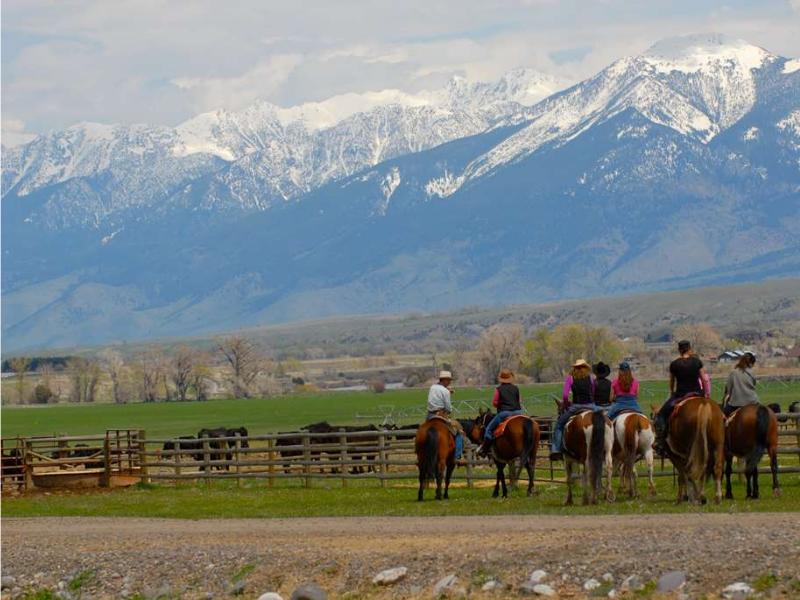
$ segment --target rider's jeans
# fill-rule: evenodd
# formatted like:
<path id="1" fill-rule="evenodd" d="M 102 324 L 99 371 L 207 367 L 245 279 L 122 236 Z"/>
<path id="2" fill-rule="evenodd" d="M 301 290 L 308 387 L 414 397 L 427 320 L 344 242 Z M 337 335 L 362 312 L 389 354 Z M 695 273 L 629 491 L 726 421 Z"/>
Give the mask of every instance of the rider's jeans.
<path id="1" fill-rule="evenodd" d="M 523 414 L 523 410 L 506 411 L 501 411 L 497 413 L 489 423 L 485 431 L 484 437 L 486 441 L 491 441 L 494 436 L 494 432 L 497 427 L 504 420 L 509 417 Z"/>

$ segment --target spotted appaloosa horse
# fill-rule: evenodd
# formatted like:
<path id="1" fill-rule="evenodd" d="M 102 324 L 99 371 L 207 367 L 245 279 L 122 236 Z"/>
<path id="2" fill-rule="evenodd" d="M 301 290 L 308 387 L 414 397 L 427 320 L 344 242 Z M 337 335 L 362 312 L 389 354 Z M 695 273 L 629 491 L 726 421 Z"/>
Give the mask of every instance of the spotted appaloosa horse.
<path id="1" fill-rule="evenodd" d="M 492 457 L 496 466 L 496 482 L 493 493 L 493 497 L 498 497 L 500 486 L 502 486 L 502 497 L 507 499 L 507 488 L 505 474 L 505 465 L 510 464 L 510 477 L 513 484 L 516 479 L 514 466 L 514 462 L 518 459 L 520 464 L 517 473 L 524 467 L 528 475 L 529 482 L 526 495 L 531 496 L 534 491 L 534 477 L 536 456 L 540 438 L 540 431 L 538 423 L 530 417 L 521 415 L 513 417 L 507 422 L 503 434 L 495 438 L 492 448 Z M 487 426 L 492 418 L 491 412 L 481 410 L 478 416 L 465 427 L 465 432 L 473 443 L 480 444 L 483 439 Z"/>
<path id="2" fill-rule="evenodd" d="M 614 421 L 615 440 L 613 453 L 615 461 L 621 466 L 620 479 L 620 493 L 624 492 L 626 488 L 631 498 L 638 497 L 635 463 L 643 457 L 647 467 L 649 488 L 651 496 L 657 495 L 653 477 L 654 463 L 654 455 L 653 446 L 655 435 L 649 419 L 645 416 L 636 412 L 623 412 Z"/>
<path id="3" fill-rule="evenodd" d="M 669 430 L 667 437 L 667 454 L 678 472 L 678 486 L 677 503 L 688 500 L 705 504 L 706 500 L 704 488 L 708 475 L 712 473 L 715 483 L 715 503 L 721 502 L 722 494 L 721 487 L 725 452 L 725 431 L 723 414 L 718 404 L 707 398 L 701 397 L 689 397 L 679 401 L 670 417 Z"/>
<path id="4" fill-rule="evenodd" d="M 614 439 L 612 423 L 603 412 L 587 410 L 574 415 L 567 423 L 564 430 L 564 455 L 567 485 L 567 497 L 564 505 L 573 505 L 573 480 L 572 476 L 575 465 L 579 467 L 583 466 L 582 478 L 583 488 L 583 504 L 597 504 L 598 491 L 601 489 L 604 464 L 607 475 L 607 481 L 604 494 L 607 501 L 613 501 L 614 497 L 611 488 L 611 481 L 613 473 L 613 465 L 612 454 Z"/>
<path id="5" fill-rule="evenodd" d="M 726 499 L 732 499 L 731 478 L 733 457 L 745 457 L 746 497 L 754 499 L 759 498 L 758 473 L 758 464 L 765 451 L 769 454 L 773 488 L 773 496 L 780 497 L 780 488 L 778 482 L 777 467 L 778 423 L 773 411 L 760 404 L 751 404 L 737 410 L 729 416 L 725 428 L 725 455 Z"/>
<path id="6" fill-rule="evenodd" d="M 422 501 L 424 488 L 427 482 L 432 479 L 436 479 L 436 500 L 448 499 L 448 493 L 451 476 L 455 466 L 455 439 L 446 420 L 439 418 L 432 418 L 421 424 L 417 430 L 415 441 L 415 448 L 419 473 L 419 480 L 418 501 Z M 444 492 L 442 495 L 442 483 L 444 479 Z"/>

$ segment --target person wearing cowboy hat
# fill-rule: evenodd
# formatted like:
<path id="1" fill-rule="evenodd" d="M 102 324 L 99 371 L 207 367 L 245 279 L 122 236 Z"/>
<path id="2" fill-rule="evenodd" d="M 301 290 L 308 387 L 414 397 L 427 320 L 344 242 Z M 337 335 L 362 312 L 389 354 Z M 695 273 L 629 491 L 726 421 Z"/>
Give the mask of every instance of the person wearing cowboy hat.
<path id="1" fill-rule="evenodd" d="M 499 384 L 495 390 L 492 403 L 497 410 L 496 414 L 486 427 L 483 441 L 476 453 L 481 456 L 488 456 L 494 437 L 494 431 L 501 422 L 512 416 L 523 414 L 519 389 L 513 382 L 515 378 L 514 374 L 509 368 L 502 368 L 497 378 Z"/>
<path id="2" fill-rule="evenodd" d="M 551 460 L 558 460 L 562 459 L 561 449 L 564 427 L 571 416 L 580 410 L 597 410 L 594 400 L 595 388 L 595 382 L 591 375 L 592 367 L 587 361 L 581 358 L 574 362 L 570 372 L 565 379 L 562 394 L 561 411 L 551 436 Z"/>
<path id="3" fill-rule="evenodd" d="M 451 371 L 442 370 L 439 374 L 438 382 L 430 386 L 427 403 L 427 419 L 436 418 L 442 418 L 447 421 L 455 438 L 455 459 L 461 463 L 463 450 L 463 429 L 460 423 L 456 420 L 451 418 L 453 410 L 451 399 L 452 390 L 451 385 L 453 378 Z"/>
<path id="4" fill-rule="evenodd" d="M 595 382 L 595 391 L 594 400 L 596 405 L 600 407 L 608 407 L 611 402 L 611 383 L 608 377 L 611 373 L 611 367 L 604 362 L 600 361 L 593 367 L 593 371 L 596 377 Z"/>

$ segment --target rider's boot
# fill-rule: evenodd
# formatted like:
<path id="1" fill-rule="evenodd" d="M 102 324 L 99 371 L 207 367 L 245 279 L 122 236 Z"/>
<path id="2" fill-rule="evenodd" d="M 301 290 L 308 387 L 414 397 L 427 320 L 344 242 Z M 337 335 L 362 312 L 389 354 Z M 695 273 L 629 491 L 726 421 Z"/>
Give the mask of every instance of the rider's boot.
<path id="1" fill-rule="evenodd" d="M 666 457 L 667 439 L 667 432 L 666 425 L 657 418 L 654 424 L 655 432 L 655 440 L 653 446 L 654 452 L 660 457 Z"/>
<path id="2" fill-rule="evenodd" d="M 490 453 L 491 443 L 492 445 L 492 440 L 484 439 L 476 451 L 476 455 L 480 457 L 488 457 Z"/>

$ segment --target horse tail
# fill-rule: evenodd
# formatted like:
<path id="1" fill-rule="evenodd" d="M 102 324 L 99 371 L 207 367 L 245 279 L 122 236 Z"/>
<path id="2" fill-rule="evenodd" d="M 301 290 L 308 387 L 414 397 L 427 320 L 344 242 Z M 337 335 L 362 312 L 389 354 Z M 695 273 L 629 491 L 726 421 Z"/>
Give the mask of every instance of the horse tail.
<path id="1" fill-rule="evenodd" d="M 534 424 L 533 420 L 528 418 L 523 420 L 523 443 L 522 460 L 521 464 L 524 465 L 530 464 L 535 445 L 534 434 Z"/>
<path id="2" fill-rule="evenodd" d="M 699 481 L 704 478 L 707 468 L 709 454 L 708 447 L 708 429 L 711 416 L 711 407 L 708 402 L 703 401 L 698 409 L 697 420 L 697 428 L 693 442 L 687 460 L 690 480 Z"/>
<path id="3" fill-rule="evenodd" d="M 759 452 L 761 455 L 766 450 L 769 444 L 768 439 L 768 435 L 770 423 L 770 416 L 768 408 L 759 404 L 757 408 L 756 419 L 756 433 L 755 437 L 756 441 L 756 445 Z"/>
<path id="4" fill-rule="evenodd" d="M 642 430 L 640 418 L 638 415 L 632 413 L 630 418 L 634 418 L 634 422 L 631 427 L 627 427 L 629 420 L 625 420 L 624 443 L 624 451 L 627 456 L 636 456 L 638 449 L 638 435 Z"/>
<path id="5" fill-rule="evenodd" d="M 600 411 L 594 411 L 592 418 L 592 433 L 589 450 L 589 460 L 592 485 L 596 488 L 600 488 L 602 481 L 603 466 L 605 458 L 605 441 L 606 427 L 605 414 Z"/>
<path id="6" fill-rule="evenodd" d="M 439 448 L 438 437 L 438 432 L 435 426 L 431 426 L 427 429 L 423 450 L 424 454 L 420 462 L 420 468 L 424 479 L 429 480 L 435 478 L 438 467 L 438 452 Z"/>

